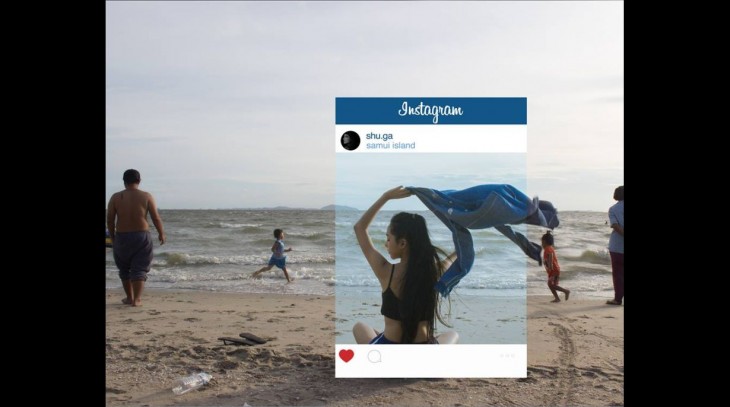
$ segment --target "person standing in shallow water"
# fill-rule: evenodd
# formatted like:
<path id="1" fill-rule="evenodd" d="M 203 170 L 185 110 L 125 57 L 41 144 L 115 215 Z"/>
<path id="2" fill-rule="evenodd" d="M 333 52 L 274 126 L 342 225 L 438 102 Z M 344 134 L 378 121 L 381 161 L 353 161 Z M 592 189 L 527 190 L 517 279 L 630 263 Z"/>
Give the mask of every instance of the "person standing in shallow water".
<path id="1" fill-rule="evenodd" d="M 608 212 L 610 227 L 613 229 L 609 240 L 608 247 L 611 259 L 613 285 L 614 287 L 614 299 L 605 302 L 610 305 L 621 305 L 624 297 L 624 185 L 615 188 L 613 198 L 618 202 L 609 208 Z"/>
<path id="2" fill-rule="evenodd" d="M 556 291 L 564 292 L 565 296 L 565 300 L 568 300 L 571 291 L 560 286 L 559 287 L 560 268 L 557 256 L 554 247 L 554 236 L 548 231 L 541 237 L 541 242 L 543 249 L 543 261 L 548 277 L 547 285 L 555 299 L 550 302 L 556 303 L 561 301 Z"/>
<path id="3" fill-rule="evenodd" d="M 112 242 L 114 260 L 119 270 L 119 274 L 126 296 L 122 301 L 126 305 L 141 306 L 141 297 L 153 257 L 153 245 L 147 217 L 148 213 L 158 233 L 158 238 L 161 245 L 165 243 L 166 239 L 162 221 L 157 209 L 155 201 L 151 194 L 139 189 L 141 178 L 140 173 L 132 168 L 124 172 L 123 178 L 125 189 L 112 195 L 109 201 L 107 215 L 107 226 Z"/>

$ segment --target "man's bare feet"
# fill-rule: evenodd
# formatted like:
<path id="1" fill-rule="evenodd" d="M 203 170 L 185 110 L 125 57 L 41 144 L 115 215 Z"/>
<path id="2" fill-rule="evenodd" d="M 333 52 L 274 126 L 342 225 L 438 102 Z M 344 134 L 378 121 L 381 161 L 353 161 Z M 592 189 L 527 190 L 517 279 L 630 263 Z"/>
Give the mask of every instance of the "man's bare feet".
<path id="1" fill-rule="evenodd" d="M 570 291 L 571 290 L 567 290 L 565 293 L 565 300 L 567 301 L 569 299 Z"/>
<path id="2" fill-rule="evenodd" d="M 555 298 L 555 299 L 550 302 L 553 303 L 561 302 L 561 301 L 559 298 Z"/>
<path id="3" fill-rule="evenodd" d="M 137 307 L 142 305 L 141 299 L 137 299 L 133 302 L 132 306 L 133 306 Z"/>
<path id="4" fill-rule="evenodd" d="M 132 304 L 132 300 L 128 298 L 123 298 L 121 301 L 122 303 L 126 305 L 130 305 Z"/>

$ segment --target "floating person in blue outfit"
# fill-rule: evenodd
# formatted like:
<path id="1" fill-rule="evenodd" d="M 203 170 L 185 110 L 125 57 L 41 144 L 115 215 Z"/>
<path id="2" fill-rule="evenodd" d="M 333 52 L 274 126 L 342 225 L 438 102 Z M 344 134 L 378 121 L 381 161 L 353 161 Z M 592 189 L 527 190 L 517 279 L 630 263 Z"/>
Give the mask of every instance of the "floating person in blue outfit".
<path id="1" fill-rule="evenodd" d="M 446 190 L 440 191 L 428 188 L 412 187 L 406 188 L 420 199 L 452 232 L 458 261 L 454 261 L 435 286 L 443 296 L 447 296 L 453 288 L 470 270 L 473 264 L 475 255 L 470 229 L 482 229 L 493 227 L 519 246 L 526 255 L 542 265 L 541 252 L 541 245 L 530 241 L 522 234 L 511 230 L 510 224 L 528 224 L 546 227 L 553 229 L 559 225 L 557 211 L 550 202 L 528 197 L 513 186 L 505 184 L 484 184 L 462 190 Z"/>

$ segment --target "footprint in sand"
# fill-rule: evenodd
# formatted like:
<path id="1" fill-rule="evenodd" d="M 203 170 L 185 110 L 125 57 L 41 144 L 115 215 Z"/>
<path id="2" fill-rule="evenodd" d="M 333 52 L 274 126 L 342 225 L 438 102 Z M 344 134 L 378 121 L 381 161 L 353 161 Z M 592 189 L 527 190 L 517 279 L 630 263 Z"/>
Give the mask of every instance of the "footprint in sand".
<path id="1" fill-rule="evenodd" d="M 192 318 L 188 318 L 184 319 L 184 321 L 191 322 L 197 322 L 202 321 L 198 318 L 194 318 L 194 317 Z"/>
<path id="2" fill-rule="evenodd" d="M 107 387 L 106 389 L 106 393 L 118 394 L 122 394 L 127 392 L 126 391 L 114 388 Z"/>
<path id="3" fill-rule="evenodd" d="M 222 361 L 216 362 L 213 366 L 216 368 L 223 370 L 231 370 L 237 368 L 239 365 L 239 363 L 234 361 L 224 360 Z"/>

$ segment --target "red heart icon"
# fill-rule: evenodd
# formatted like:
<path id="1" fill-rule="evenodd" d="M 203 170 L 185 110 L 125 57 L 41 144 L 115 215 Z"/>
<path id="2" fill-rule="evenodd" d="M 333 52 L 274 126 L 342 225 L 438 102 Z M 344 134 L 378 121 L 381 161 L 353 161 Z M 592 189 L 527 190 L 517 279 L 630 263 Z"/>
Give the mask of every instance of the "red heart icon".
<path id="1" fill-rule="evenodd" d="M 347 363 L 348 362 L 354 357 L 354 351 L 350 349 L 343 349 L 339 351 L 339 356 L 343 361 Z"/>

